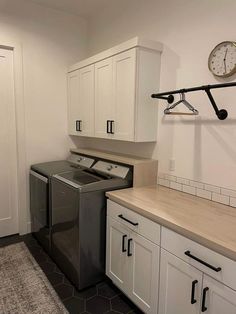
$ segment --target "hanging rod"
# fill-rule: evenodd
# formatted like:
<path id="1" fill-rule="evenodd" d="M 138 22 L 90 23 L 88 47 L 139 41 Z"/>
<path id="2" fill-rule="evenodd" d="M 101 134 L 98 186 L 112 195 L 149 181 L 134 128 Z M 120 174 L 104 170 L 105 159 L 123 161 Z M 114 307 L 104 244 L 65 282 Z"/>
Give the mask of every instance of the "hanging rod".
<path id="1" fill-rule="evenodd" d="M 230 87 L 234 87 L 236 86 L 236 82 L 232 82 L 230 83 L 219 84 L 207 85 L 199 86 L 197 87 L 187 88 L 160 93 L 151 95 L 152 98 L 163 99 L 167 101 L 170 104 L 174 102 L 174 96 L 172 95 L 179 94 L 184 94 L 190 92 L 201 91 L 205 91 L 214 109 L 217 116 L 220 120 L 223 120 L 227 118 L 228 114 L 228 113 L 225 109 L 221 109 L 219 110 L 217 106 L 213 96 L 211 93 L 211 89 L 225 88 Z"/>

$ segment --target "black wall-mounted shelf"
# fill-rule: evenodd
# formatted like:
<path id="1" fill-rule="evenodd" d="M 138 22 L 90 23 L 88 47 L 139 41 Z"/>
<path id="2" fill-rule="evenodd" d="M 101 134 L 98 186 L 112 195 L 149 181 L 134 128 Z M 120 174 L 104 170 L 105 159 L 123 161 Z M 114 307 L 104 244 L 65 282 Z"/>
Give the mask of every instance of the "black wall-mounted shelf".
<path id="1" fill-rule="evenodd" d="M 236 82 L 231 82 L 233 83 L 216 84 L 212 85 L 207 85 L 189 88 L 187 88 L 160 93 L 154 94 L 151 95 L 152 98 L 162 99 L 166 100 L 171 105 L 174 101 L 174 96 L 172 95 L 179 94 L 185 94 L 191 92 L 201 91 L 205 91 L 217 116 L 219 120 L 224 120 L 227 118 L 228 114 L 227 110 L 223 109 L 218 109 L 217 105 L 211 92 L 212 89 L 226 88 L 229 87 L 236 87 Z"/>

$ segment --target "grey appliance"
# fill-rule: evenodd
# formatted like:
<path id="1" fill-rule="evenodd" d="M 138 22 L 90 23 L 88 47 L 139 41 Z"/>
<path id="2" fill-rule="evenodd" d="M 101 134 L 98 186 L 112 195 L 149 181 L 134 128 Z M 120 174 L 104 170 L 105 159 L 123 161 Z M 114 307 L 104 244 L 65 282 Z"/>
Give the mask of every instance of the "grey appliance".
<path id="1" fill-rule="evenodd" d="M 95 160 L 87 157 L 72 153 L 67 160 L 54 161 L 36 164 L 31 166 L 30 173 L 30 208 L 32 227 L 32 231 L 34 235 L 48 253 L 50 253 L 51 249 L 51 179 L 54 174 L 57 174 L 70 171 L 74 169 L 83 169 L 91 167 L 94 164 Z"/>
<path id="2" fill-rule="evenodd" d="M 80 290 L 95 284 L 103 279 L 105 274 L 105 254 L 106 232 L 106 201 L 105 192 L 112 190 L 124 188 L 132 186 L 132 171 L 131 167 L 116 164 L 99 160 L 91 169 L 72 171 L 62 174 L 56 175 L 52 177 L 52 257 L 61 269 L 76 286 Z"/>

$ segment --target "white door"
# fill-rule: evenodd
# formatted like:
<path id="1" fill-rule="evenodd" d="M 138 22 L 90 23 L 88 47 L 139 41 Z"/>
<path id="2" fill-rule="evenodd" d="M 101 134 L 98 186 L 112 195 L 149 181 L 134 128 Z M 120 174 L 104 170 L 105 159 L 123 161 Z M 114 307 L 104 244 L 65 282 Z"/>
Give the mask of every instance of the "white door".
<path id="1" fill-rule="evenodd" d="M 18 233 L 18 214 L 17 191 L 17 161 L 16 138 L 16 125 L 15 112 L 14 89 L 13 64 L 13 51 L 9 50 L 0 49 L 0 145 L 1 149 L 0 158 L 0 231 L 0 237 Z"/>
<path id="2" fill-rule="evenodd" d="M 68 130 L 70 135 L 79 135 L 80 131 L 77 131 L 79 126 L 79 120 L 82 120 L 81 115 L 81 109 L 79 106 L 79 70 L 73 72 L 68 74 Z"/>
<path id="3" fill-rule="evenodd" d="M 129 291 L 129 295 L 133 302 L 139 306 L 145 313 L 152 314 L 157 314 L 158 294 L 159 264 L 159 258 L 160 248 L 156 245 L 150 241 L 139 235 L 135 233 L 131 233 L 128 241 L 130 241 L 128 248 L 128 258 L 130 261 L 129 272 L 130 276 L 129 285 L 130 283 Z"/>
<path id="4" fill-rule="evenodd" d="M 123 292 L 127 291 L 128 285 L 127 287 L 128 279 L 128 264 L 129 260 L 127 258 L 127 242 L 129 237 L 129 233 L 127 229 L 122 225 L 109 217 L 107 223 L 107 229 L 106 252 L 106 274 Z"/>
<path id="5" fill-rule="evenodd" d="M 79 135 L 86 136 L 93 136 L 94 134 L 94 65 L 91 65 L 84 68 L 80 69 L 79 74 L 79 105 L 78 103 L 81 118 L 80 125 L 81 134 Z"/>
<path id="6" fill-rule="evenodd" d="M 113 134 L 111 134 L 112 130 L 111 129 L 111 125 L 113 118 L 113 105 L 112 82 L 112 58 L 108 58 L 95 64 L 95 136 L 102 138 L 113 138 Z"/>
<path id="7" fill-rule="evenodd" d="M 162 249 L 161 250 L 161 259 L 160 276 L 159 299 L 159 314 L 199 314 L 200 310 L 201 292 L 202 284 L 202 280 L 203 274 L 198 270 L 192 266 L 186 263 L 172 254 Z"/>
<path id="8" fill-rule="evenodd" d="M 205 294 L 205 300 L 202 299 L 202 309 L 201 307 L 202 312 L 206 313 L 207 314 L 236 314 L 236 291 L 233 290 L 227 287 L 221 283 L 215 280 L 204 274 L 203 285 L 203 290 L 202 295 L 204 296 Z"/>
<path id="9" fill-rule="evenodd" d="M 135 108 L 135 97 L 136 75 L 136 49 L 131 49 L 131 50 L 121 53 L 113 57 L 113 84 L 114 106 L 114 123 L 113 127 L 116 139 L 122 140 L 133 141 L 134 139 L 134 130 Z"/>

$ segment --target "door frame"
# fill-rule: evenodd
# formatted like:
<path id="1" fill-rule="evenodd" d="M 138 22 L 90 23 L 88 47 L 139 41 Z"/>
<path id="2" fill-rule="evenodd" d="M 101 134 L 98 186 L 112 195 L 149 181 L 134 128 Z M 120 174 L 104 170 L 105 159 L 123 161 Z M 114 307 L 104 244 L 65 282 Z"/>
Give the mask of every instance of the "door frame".
<path id="1" fill-rule="evenodd" d="M 28 174 L 27 165 L 25 127 L 25 115 L 24 92 L 23 67 L 23 52 L 22 45 L 16 42 L 0 38 L 0 49 L 9 49 L 13 51 L 13 58 L 14 66 L 13 64 L 14 88 L 15 107 L 16 123 L 16 128 L 17 162 L 17 187 L 18 219 L 18 230 L 20 234 L 25 234 L 30 232 L 30 222 L 28 222 L 28 213 L 29 203 L 28 199 L 27 186 L 27 172 Z"/>

